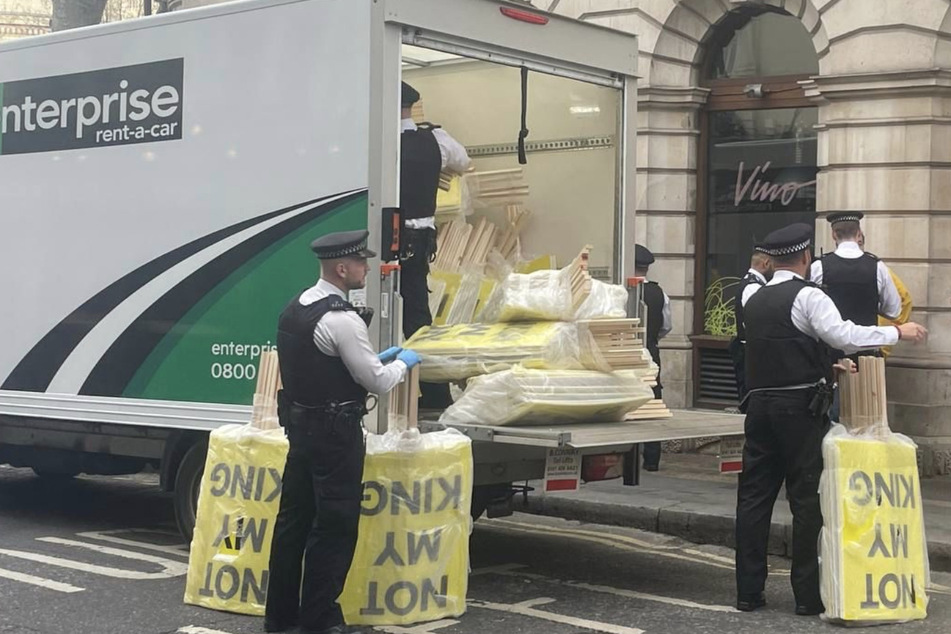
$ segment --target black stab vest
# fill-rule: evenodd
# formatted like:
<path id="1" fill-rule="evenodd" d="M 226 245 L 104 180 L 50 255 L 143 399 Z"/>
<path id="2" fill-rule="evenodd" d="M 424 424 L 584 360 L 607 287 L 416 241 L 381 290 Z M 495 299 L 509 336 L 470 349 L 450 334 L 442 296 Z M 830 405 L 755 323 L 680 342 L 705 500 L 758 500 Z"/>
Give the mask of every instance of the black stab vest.
<path id="1" fill-rule="evenodd" d="M 414 131 L 408 130 L 401 133 L 400 208 L 402 220 L 427 218 L 435 215 L 442 160 L 439 146 L 433 133 L 433 127 L 424 124 Z"/>
<path id="2" fill-rule="evenodd" d="M 815 285 L 798 278 L 777 284 L 766 285 L 750 298 L 745 307 L 746 342 L 745 351 L 746 385 L 749 390 L 765 388 L 773 388 L 815 383 L 824 378 L 828 381 L 832 380 L 832 360 L 828 345 L 803 333 L 796 328 L 791 317 L 792 307 L 796 297 L 803 288 Z"/>
<path id="3" fill-rule="evenodd" d="M 352 401 L 365 402 L 368 392 L 355 381 L 341 358 L 323 354 L 314 343 L 314 332 L 317 325 L 326 314 L 332 311 L 357 311 L 352 305 L 337 295 L 330 295 L 306 306 L 300 303 L 302 292 L 289 303 L 280 316 L 277 337 L 277 347 L 284 392 L 290 401 L 308 407 L 320 407 L 335 403 Z"/>

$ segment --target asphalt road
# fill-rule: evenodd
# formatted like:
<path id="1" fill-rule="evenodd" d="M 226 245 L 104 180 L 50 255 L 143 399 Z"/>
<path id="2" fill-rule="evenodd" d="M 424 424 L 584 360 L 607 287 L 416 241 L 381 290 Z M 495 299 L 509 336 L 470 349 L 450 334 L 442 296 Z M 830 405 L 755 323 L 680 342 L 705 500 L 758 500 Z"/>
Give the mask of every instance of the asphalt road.
<path id="1" fill-rule="evenodd" d="M 749 615 L 734 611 L 732 550 L 702 546 L 643 532 L 519 514 L 502 520 L 479 521 L 471 538 L 470 610 L 458 619 L 407 627 L 377 629 L 394 634 L 486 634 L 578 634 L 586 631 L 613 634 L 666 633 L 685 634 L 833 632 L 836 628 L 813 617 L 795 617 L 789 584 L 787 560 L 774 559 L 768 589 L 769 607 Z M 182 601 L 188 552 L 174 532 L 171 501 L 157 492 L 154 476 L 119 478 L 82 478 L 58 482 L 41 480 L 29 471 L 0 467 L 0 634 L 244 634 L 262 631 L 262 620 L 187 606 Z M 951 575 L 936 573 L 927 621 L 876 628 L 876 634 L 951 631 Z"/>

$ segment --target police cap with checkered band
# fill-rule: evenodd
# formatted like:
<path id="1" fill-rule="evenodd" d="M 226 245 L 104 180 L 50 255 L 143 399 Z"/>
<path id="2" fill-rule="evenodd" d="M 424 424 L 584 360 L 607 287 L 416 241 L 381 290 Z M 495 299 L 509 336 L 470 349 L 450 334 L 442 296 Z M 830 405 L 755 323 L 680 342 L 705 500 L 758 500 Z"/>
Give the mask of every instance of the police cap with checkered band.
<path id="1" fill-rule="evenodd" d="M 320 260 L 327 260 L 347 257 L 362 258 L 370 258 L 375 257 L 376 253 L 366 247 L 370 231 L 364 230 L 331 233 L 314 240 L 311 244 L 311 248 Z"/>
<path id="2" fill-rule="evenodd" d="M 756 245 L 755 249 L 773 257 L 795 254 L 810 248 L 813 236 L 813 229 L 810 225 L 803 223 L 795 223 L 774 231 L 767 235 L 765 239 Z"/>

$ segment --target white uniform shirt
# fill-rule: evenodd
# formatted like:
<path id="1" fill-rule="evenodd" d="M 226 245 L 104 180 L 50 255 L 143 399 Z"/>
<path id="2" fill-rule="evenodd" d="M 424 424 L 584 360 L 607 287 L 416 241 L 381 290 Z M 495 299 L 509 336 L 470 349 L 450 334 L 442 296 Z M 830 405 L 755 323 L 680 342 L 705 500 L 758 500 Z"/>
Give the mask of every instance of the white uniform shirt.
<path id="1" fill-rule="evenodd" d="M 893 345 L 899 340 L 897 327 L 859 326 L 850 321 L 843 320 L 833 301 L 823 290 L 813 287 L 805 287 L 799 291 L 793 303 L 791 317 L 793 324 L 799 331 L 836 349 L 851 354 L 867 348 L 875 348 Z M 777 270 L 766 286 L 773 286 L 800 277 L 790 270 Z M 742 305 L 747 306 L 745 298 Z"/>
<path id="2" fill-rule="evenodd" d="M 746 285 L 741 296 L 741 305 L 745 306 L 746 302 L 764 285 L 768 282 L 767 281 L 764 275 L 755 269 L 750 268 L 747 274 L 751 274 L 759 280 L 762 284 L 751 283 Z"/>
<path id="3" fill-rule="evenodd" d="M 341 358 L 354 380 L 371 393 L 380 395 L 385 394 L 403 380 L 408 369 L 404 362 L 398 360 L 386 365 L 382 363 L 370 344 L 367 325 L 354 311 L 329 311 L 318 323 L 314 331 L 314 343 L 321 352 L 327 355 Z M 317 284 L 303 293 L 300 298 L 301 305 L 307 306 L 334 293 L 346 300 L 346 293 L 325 280 L 320 280 Z"/>
<path id="4" fill-rule="evenodd" d="M 662 312 L 663 318 L 662 326 L 658 334 L 658 339 L 662 339 L 667 336 L 672 329 L 672 321 L 670 300 L 666 292 L 662 291 L 664 299 L 664 303 Z"/>
<path id="5" fill-rule="evenodd" d="M 896 318 L 901 312 L 901 299 L 887 266 L 880 259 L 877 263 L 877 285 L 879 298 L 878 313 L 890 319 Z M 835 251 L 836 255 L 845 259 L 856 259 L 865 254 L 856 242 L 844 241 L 839 244 Z M 817 284 L 821 284 L 823 279 L 823 269 L 821 260 L 815 260 L 811 266 L 810 275 L 810 280 Z"/>
<path id="6" fill-rule="evenodd" d="M 441 156 L 441 171 L 457 174 L 461 174 L 469 168 L 471 161 L 464 146 L 453 138 L 442 127 L 431 130 L 439 148 Z M 435 218 L 426 218 L 405 220 L 405 226 L 413 228 L 435 228 Z M 401 119 L 401 132 L 418 130 L 417 126 L 413 119 Z"/>

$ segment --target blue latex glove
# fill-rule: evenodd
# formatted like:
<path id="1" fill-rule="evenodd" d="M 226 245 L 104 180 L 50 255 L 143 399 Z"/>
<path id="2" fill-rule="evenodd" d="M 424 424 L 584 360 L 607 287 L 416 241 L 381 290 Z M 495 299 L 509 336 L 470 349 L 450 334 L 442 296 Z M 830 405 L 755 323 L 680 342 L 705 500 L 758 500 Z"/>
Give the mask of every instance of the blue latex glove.
<path id="1" fill-rule="evenodd" d="M 415 352 L 408 349 L 404 349 L 397 355 L 397 359 L 404 362 L 408 369 L 413 367 L 419 364 L 421 360 L 419 355 Z"/>
<path id="2" fill-rule="evenodd" d="M 399 346 L 395 346 L 387 349 L 382 352 L 378 355 L 380 361 L 385 364 L 394 361 L 402 350 Z"/>

